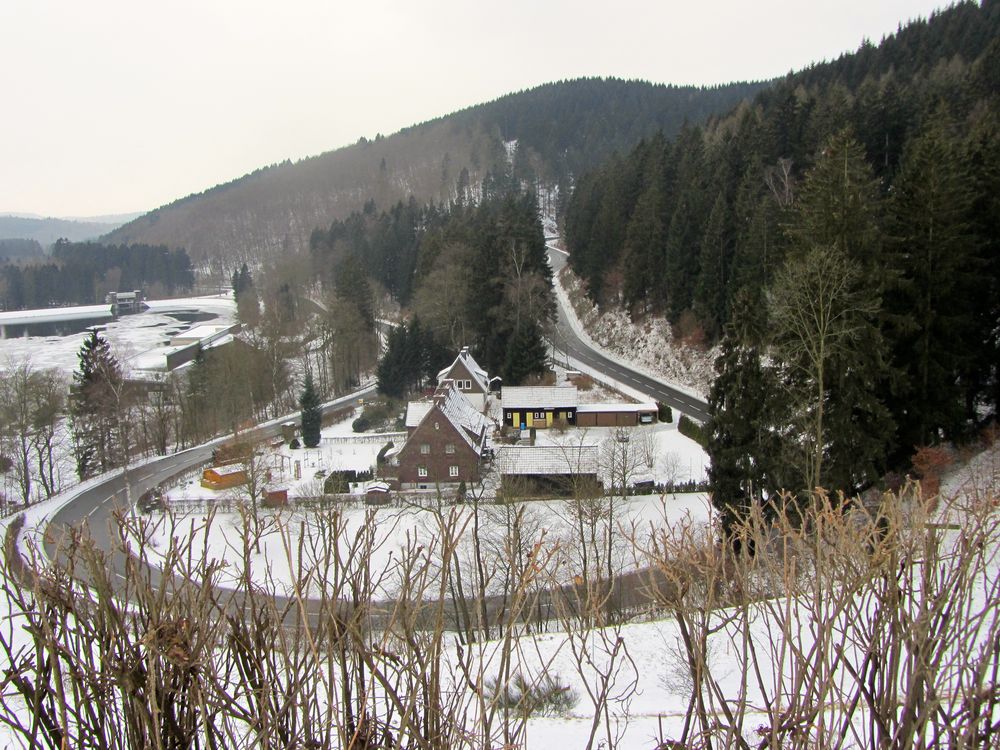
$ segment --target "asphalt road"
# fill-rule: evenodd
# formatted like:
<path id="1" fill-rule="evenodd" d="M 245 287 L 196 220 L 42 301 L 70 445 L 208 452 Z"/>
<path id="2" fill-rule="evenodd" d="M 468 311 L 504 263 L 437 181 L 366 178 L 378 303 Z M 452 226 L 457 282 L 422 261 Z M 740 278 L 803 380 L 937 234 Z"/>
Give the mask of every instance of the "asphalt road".
<path id="1" fill-rule="evenodd" d="M 44 536 L 45 553 L 52 560 L 58 553 L 60 542 L 76 527 L 86 523 L 97 548 L 111 550 L 117 547 L 110 536 L 115 533 L 114 512 L 128 512 L 129 505 L 125 489 L 126 475 L 130 486 L 132 503 L 136 502 L 144 493 L 180 474 L 208 463 L 214 448 L 226 440 L 220 439 L 210 443 L 157 459 L 128 470 L 127 474 L 118 474 L 83 491 L 54 514 L 46 525 Z M 628 385 L 699 421 L 708 419 L 708 406 L 706 402 L 632 369 L 596 351 L 576 335 L 568 321 L 565 311 L 560 305 L 553 344 L 556 349 L 617 381 Z M 372 385 L 324 405 L 324 413 L 361 401 L 376 390 Z M 280 434 L 282 423 L 295 418 L 290 416 L 266 424 L 248 432 L 246 437 L 261 440 Z M 557 249 L 549 247 L 549 258 L 555 274 L 565 265 L 566 255 Z M 126 561 L 120 556 L 107 560 L 114 576 L 122 580 Z M 614 584 L 624 593 L 641 587 L 625 576 Z M 151 568 L 149 572 L 154 587 L 159 588 L 161 578 L 159 569 Z"/>
<path id="2" fill-rule="evenodd" d="M 178 475 L 209 462 L 214 449 L 230 438 L 222 438 L 206 444 L 157 459 L 131 468 L 124 474 L 117 474 L 82 492 L 56 512 L 47 523 L 44 536 L 44 550 L 49 559 L 54 559 L 62 539 L 70 533 L 71 528 L 86 524 L 97 547 L 105 550 L 116 549 L 110 537 L 114 530 L 113 518 L 115 511 L 129 512 L 125 484 L 126 474 L 131 488 L 131 499 L 134 504 L 145 492 Z M 375 386 L 371 385 L 322 406 L 324 414 L 360 402 L 375 391 Z M 243 435 L 257 442 L 280 434 L 282 424 L 296 417 L 290 415 L 253 429 Z M 120 577 L 124 561 L 113 559 L 109 563 Z M 156 580 L 158 571 L 153 571 Z"/>
<path id="3" fill-rule="evenodd" d="M 566 311 L 561 305 L 557 305 L 557 320 L 554 334 L 550 342 L 558 352 L 565 353 L 613 379 L 647 394 L 652 399 L 666 404 L 697 421 L 704 423 L 710 415 L 707 402 L 628 367 L 626 363 L 609 358 L 592 348 L 575 333 L 568 320 Z M 548 256 L 554 274 L 558 274 L 567 262 L 567 254 L 549 245 Z"/>

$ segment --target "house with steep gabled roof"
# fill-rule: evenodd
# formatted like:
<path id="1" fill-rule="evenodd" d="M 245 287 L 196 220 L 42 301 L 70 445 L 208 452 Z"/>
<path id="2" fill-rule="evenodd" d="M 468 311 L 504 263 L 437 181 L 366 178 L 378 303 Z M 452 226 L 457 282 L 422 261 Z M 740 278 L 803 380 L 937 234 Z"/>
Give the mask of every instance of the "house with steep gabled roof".
<path id="1" fill-rule="evenodd" d="M 387 464 L 383 473 L 402 489 L 428 489 L 443 485 L 478 482 L 481 477 L 482 463 L 496 425 L 472 405 L 465 395 L 452 383 L 445 383 L 430 401 L 409 403 L 407 410 L 407 439 L 400 448 L 387 454 Z"/>
<path id="2" fill-rule="evenodd" d="M 484 409 L 490 388 L 490 381 L 487 373 L 478 364 L 469 351 L 469 347 L 465 346 L 459 353 L 453 363 L 439 372 L 436 379 L 440 385 L 448 380 L 453 381 L 457 389 L 479 410 Z"/>

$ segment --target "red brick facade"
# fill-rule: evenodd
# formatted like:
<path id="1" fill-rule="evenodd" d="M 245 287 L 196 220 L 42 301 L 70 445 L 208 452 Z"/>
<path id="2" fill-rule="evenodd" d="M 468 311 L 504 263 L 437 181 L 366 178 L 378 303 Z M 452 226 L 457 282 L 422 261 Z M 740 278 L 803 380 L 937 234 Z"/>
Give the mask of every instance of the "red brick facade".
<path id="1" fill-rule="evenodd" d="M 403 487 L 432 487 L 439 484 L 449 484 L 464 481 L 468 483 L 479 481 L 480 456 L 460 431 L 442 411 L 436 403 L 420 423 L 407 438 L 406 442 L 394 459 L 399 484 Z M 421 475 L 421 469 L 425 470 L 426 475 Z"/>

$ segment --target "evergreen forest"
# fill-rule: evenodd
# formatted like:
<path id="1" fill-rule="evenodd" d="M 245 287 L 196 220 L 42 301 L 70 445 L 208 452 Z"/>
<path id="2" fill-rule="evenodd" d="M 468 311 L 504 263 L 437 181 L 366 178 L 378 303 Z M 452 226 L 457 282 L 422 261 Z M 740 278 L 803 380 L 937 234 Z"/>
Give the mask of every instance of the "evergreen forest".
<path id="1" fill-rule="evenodd" d="M 95 243 L 76 243 L 60 240 L 55 243 L 51 255 L 46 259 L 20 263 L 7 262 L 0 266 L 0 308 L 7 310 L 31 309 L 62 305 L 86 305 L 103 303 L 107 292 L 143 289 L 151 296 L 171 295 L 191 290 L 194 282 L 194 274 L 188 255 L 183 249 L 171 250 L 164 246 L 134 245 L 106 245 Z"/>
<path id="2" fill-rule="evenodd" d="M 545 350 L 541 337 L 555 310 L 536 195 L 521 188 L 509 172 L 488 175 L 482 187 L 482 199 L 476 204 L 458 202 L 447 208 L 432 205 L 421 207 L 413 199 L 380 213 L 372 202 L 342 221 L 334 221 L 328 230 L 315 229 L 310 240 L 310 255 L 314 277 L 339 300 L 348 302 L 368 325 L 373 327 L 374 285 L 413 311 L 415 318 L 408 327 L 390 337 L 390 362 L 396 361 L 397 352 L 423 350 L 425 361 L 414 366 L 412 354 L 399 354 L 400 370 L 383 378 L 392 392 L 399 394 L 428 380 L 461 346 L 470 345 L 483 367 L 515 384 L 545 369 Z"/>
<path id="3" fill-rule="evenodd" d="M 918 448 L 969 435 L 996 414 L 1000 352 L 1000 85 L 1000 2 L 962 3 L 906 26 L 877 45 L 865 42 L 856 52 L 789 76 L 723 116 L 685 126 L 674 139 L 660 133 L 581 177 L 563 215 L 570 260 L 595 302 L 626 307 L 635 319 L 655 313 L 676 322 L 694 317 L 710 342 L 721 342 L 709 439 L 715 495 L 720 506 L 773 496 L 778 489 L 829 488 L 851 492 L 871 485 L 893 468 L 904 470 Z"/>

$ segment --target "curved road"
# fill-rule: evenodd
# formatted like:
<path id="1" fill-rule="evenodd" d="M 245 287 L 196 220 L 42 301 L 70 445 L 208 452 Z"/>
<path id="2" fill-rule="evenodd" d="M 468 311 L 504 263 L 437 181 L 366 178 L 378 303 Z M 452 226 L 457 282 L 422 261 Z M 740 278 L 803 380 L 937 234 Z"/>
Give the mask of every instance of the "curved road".
<path id="1" fill-rule="evenodd" d="M 110 521 L 115 511 L 125 512 L 128 508 L 125 489 L 125 474 L 120 473 L 84 490 L 68 501 L 48 519 L 44 537 L 44 551 L 51 561 L 59 546 L 58 540 L 85 521 L 94 540 L 101 549 L 115 549 L 109 537 L 111 530 Z M 133 503 L 143 494 L 171 478 L 210 461 L 213 449 L 231 438 L 224 437 L 199 446 L 153 460 L 141 465 L 130 468 L 127 473 Z M 370 385 L 323 405 L 323 414 L 357 403 L 375 391 L 375 385 Z M 243 434 L 256 441 L 279 435 L 282 424 L 295 416 L 286 416 L 260 426 Z M 111 564 L 116 568 L 123 563 L 112 559 Z"/>
<path id="2" fill-rule="evenodd" d="M 556 330 L 552 343 L 556 350 L 564 353 L 614 380 L 632 387 L 702 423 L 709 419 L 708 402 L 628 367 L 627 363 L 609 358 L 591 347 L 576 334 L 569 322 L 566 311 L 561 304 L 557 304 L 557 315 Z M 554 275 L 558 274 L 566 264 L 568 254 L 548 244 L 548 256 Z"/>
<path id="3" fill-rule="evenodd" d="M 128 470 L 127 474 L 120 473 L 82 491 L 68 501 L 45 523 L 44 552 L 51 560 L 58 552 L 60 539 L 85 522 L 95 542 L 102 549 L 115 549 L 117 545 L 112 543 L 112 517 L 116 511 L 127 512 L 126 475 L 130 485 L 131 499 L 133 503 L 143 494 L 176 476 L 208 462 L 214 448 L 229 438 L 221 438 L 204 445 L 152 460 Z M 576 334 L 569 322 L 566 310 L 559 304 L 553 345 L 559 351 L 618 382 L 628 385 L 699 421 L 708 420 L 708 406 L 705 401 L 630 368 L 592 348 Z M 325 413 L 358 402 L 375 391 L 374 384 L 322 406 Z M 282 424 L 292 417 L 285 417 L 262 425 L 248 432 L 247 436 L 260 440 L 279 434 Z M 558 273 L 566 264 L 566 253 L 549 245 L 549 259 L 554 273 Z M 109 563 L 116 577 L 123 578 L 125 561 L 119 557 L 110 559 Z M 160 571 L 153 568 L 150 572 L 155 586 L 159 587 Z"/>

